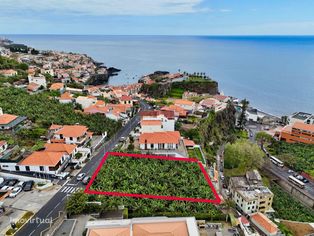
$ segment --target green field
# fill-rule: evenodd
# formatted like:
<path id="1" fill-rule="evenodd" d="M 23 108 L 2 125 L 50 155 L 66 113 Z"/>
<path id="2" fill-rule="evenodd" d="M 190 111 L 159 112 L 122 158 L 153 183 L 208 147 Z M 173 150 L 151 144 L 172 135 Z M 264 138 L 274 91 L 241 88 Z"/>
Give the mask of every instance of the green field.
<path id="1" fill-rule="evenodd" d="M 184 89 L 180 88 L 172 88 L 169 93 L 168 96 L 172 98 L 178 98 L 178 99 L 182 98 L 183 92 L 184 94 Z"/>
<path id="2" fill-rule="evenodd" d="M 278 218 L 288 220 L 304 222 L 314 222 L 314 211 L 309 209 L 302 205 L 302 204 L 280 188 L 279 186 L 275 184 L 271 184 L 271 190 L 274 194 L 274 198 L 272 206 L 276 212 L 275 213 L 275 217 Z"/>
<path id="3" fill-rule="evenodd" d="M 96 178 L 91 187 L 91 189 L 99 191 L 120 192 L 128 193 L 145 194 L 164 196 L 170 196 L 183 197 L 198 198 L 213 199 L 213 193 L 206 180 L 197 163 L 193 162 L 175 161 L 154 159 L 127 157 L 113 156 L 109 156 Z"/>
<path id="4" fill-rule="evenodd" d="M 197 146 L 196 148 L 188 149 L 188 153 L 190 158 L 196 158 L 204 164 L 205 164 L 200 150 Z"/>
<path id="5" fill-rule="evenodd" d="M 291 144 L 284 142 L 275 142 L 268 146 L 267 148 L 272 155 L 274 155 L 284 162 L 287 165 L 291 168 L 297 171 L 304 171 L 310 174 L 314 177 L 314 145 L 300 144 Z"/>

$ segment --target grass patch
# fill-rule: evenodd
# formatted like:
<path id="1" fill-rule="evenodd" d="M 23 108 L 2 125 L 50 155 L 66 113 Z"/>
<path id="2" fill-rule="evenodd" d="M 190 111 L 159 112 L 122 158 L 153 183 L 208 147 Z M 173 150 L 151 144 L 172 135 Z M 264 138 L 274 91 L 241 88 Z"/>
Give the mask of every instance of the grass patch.
<path id="1" fill-rule="evenodd" d="M 200 198 L 213 199 L 213 193 L 206 180 L 197 163 L 193 162 L 176 161 L 129 157 L 109 156 L 96 178 L 91 187 L 91 189 L 99 191 L 116 192 L 139 194 L 147 194 L 163 196 L 170 196 L 196 198 Z"/>
<path id="2" fill-rule="evenodd" d="M 14 235 L 18 229 L 22 227 L 30 218 L 34 215 L 33 212 L 28 211 L 28 212 L 25 213 L 16 223 L 16 229 L 12 229 L 12 228 L 8 230 L 7 229 L 6 235 Z"/>
<path id="3" fill-rule="evenodd" d="M 314 211 L 304 206 L 298 201 L 291 196 L 286 192 L 282 190 L 279 186 L 273 183 L 271 185 L 271 190 L 274 194 L 274 198 L 272 206 L 276 212 L 275 213 L 275 217 L 282 219 L 295 221 L 306 222 L 314 222 Z"/>
<path id="4" fill-rule="evenodd" d="M 183 88 L 171 88 L 170 92 L 169 92 L 168 96 L 172 98 L 182 98 L 182 96 L 185 91 Z"/>
<path id="5" fill-rule="evenodd" d="M 196 148 L 188 149 L 188 153 L 190 158 L 196 158 L 204 164 L 205 164 L 200 150 L 198 147 L 194 147 Z"/>

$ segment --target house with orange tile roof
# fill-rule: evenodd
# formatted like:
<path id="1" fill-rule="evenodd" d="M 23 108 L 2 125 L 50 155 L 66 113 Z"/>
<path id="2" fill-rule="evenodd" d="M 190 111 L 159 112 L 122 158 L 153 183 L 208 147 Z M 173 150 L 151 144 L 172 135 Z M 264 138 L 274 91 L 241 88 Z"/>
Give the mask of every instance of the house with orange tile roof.
<path id="1" fill-rule="evenodd" d="M 138 236 L 166 235 L 177 236 L 200 236 L 198 229 L 197 224 L 195 217 L 179 217 L 175 218 L 161 217 L 144 217 L 142 218 L 138 218 L 118 220 L 104 220 L 88 221 L 86 225 L 87 231 L 86 236 L 131 236 L 129 235 Z"/>
<path id="2" fill-rule="evenodd" d="M 122 95 L 120 99 L 119 100 L 121 104 L 129 104 L 133 106 L 133 102 L 134 102 L 132 97 L 128 95 Z"/>
<path id="3" fill-rule="evenodd" d="M 216 94 L 218 95 L 214 95 L 213 98 L 219 101 L 219 102 L 226 103 L 232 99 L 228 96 L 227 96 L 220 94 Z"/>
<path id="4" fill-rule="evenodd" d="M 205 110 L 210 109 L 215 111 L 216 112 L 223 110 L 227 107 L 227 103 L 219 101 L 218 99 L 214 98 L 208 98 L 204 99 L 199 103 L 198 110 Z"/>
<path id="5" fill-rule="evenodd" d="M 279 135 L 279 139 L 288 143 L 297 143 L 314 144 L 314 124 L 308 124 L 300 122 L 296 122 L 291 125 L 286 126 L 281 130 Z"/>
<path id="6" fill-rule="evenodd" d="M 49 90 L 50 88 L 50 91 L 59 91 L 61 94 L 65 89 L 65 85 L 62 83 L 54 83 L 50 86 Z"/>
<path id="7" fill-rule="evenodd" d="M 86 126 L 80 125 L 66 125 L 58 127 L 54 126 L 55 130 L 53 136 L 50 140 L 50 143 L 57 143 L 74 144 L 80 147 L 85 145 L 87 143 L 92 139 L 92 133 L 88 132 L 88 128 Z"/>
<path id="8" fill-rule="evenodd" d="M 0 108 L 0 130 L 14 131 L 17 128 L 27 119 L 26 117 L 13 115 L 11 114 L 4 114 L 2 108 Z"/>
<path id="9" fill-rule="evenodd" d="M 140 112 L 141 122 L 141 132 L 149 132 L 149 130 L 153 130 L 158 131 L 156 130 L 163 131 L 174 131 L 175 129 L 175 118 L 174 111 L 170 111 L 164 110 L 163 111 L 159 110 L 155 110 L 153 111 L 149 110 L 145 110 Z M 161 124 L 158 128 L 155 121 L 160 121 Z"/>
<path id="10" fill-rule="evenodd" d="M 269 219 L 268 219 L 266 215 L 265 215 L 262 213 L 258 212 L 250 215 L 250 220 L 252 223 L 258 230 L 262 235 L 269 236 L 276 236 L 278 232 L 278 226 Z"/>
<path id="11" fill-rule="evenodd" d="M 165 106 L 160 109 L 162 111 L 173 111 L 176 118 L 186 118 L 187 116 L 187 111 L 181 107 L 176 105 L 168 105 L 170 106 Z"/>
<path id="12" fill-rule="evenodd" d="M 96 104 L 97 100 L 97 98 L 92 96 L 78 96 L 75 100 L 76 103 L 81 105 L 83 109 L 84 109 L 91 106 Z"/>
<path id="13" fill-rule="evenodd" d="M 32 82 L 33 83 L 29 83 L 27 86 L 27 91 L 31 92 L 32 93 L 36 92 L 40 89 L 41 85 L 37 84 Z"/>
<path id="14" fill-rule="evenodd" d="M 40 151 L 36 151 L 38 152 L 34 152 L 25 158 L 16 165 L 16 171 L 29 172 L 41 173 L 54 175 L 56 174 L 60 174 L 69 162 L 70 158 L 70 156 L 65 152 L 58 152 Z"/>
<path id="15" fill-rule="evenodd" d="M 68 92 L 66 92 L 62 94 L 61 95 L 59 99 L 59 102 L 63 104 L 65 104 L 72 103 L 74 100 L 74 98 L 72 94 Z"/>
<path id="16" fill-rule="evenodd" d="M 40 74 L 39 76 L 33 76 L 29 75 L 28 78 L 28 80 L 29 84 L 33 83 L 39 85 L 39 87 L 47 88 L 47 84 L 45 76 L 44 76 Z"/>
<path id="17" fill-rule="evenodd" d="M 174 100 L 174 105 L 178 106 L 184 109 L 185 110 L 189 113 L 193 113 L 194 112 L 196 107 L 196 103 L 185 99 L 178 99 Z"/>
<path id="18" fill-rule="evenodd" d="M 10 77 L 14 76 L 18 74 L 16 70 L 10 69 L 6 69 L 8 70 L 0 70 L 0 75 L 4 76 L 5 77 Z"/>
<path id="19" fill-rule="evenodd" d="M 143 133 L 139 136 L 139 141 L 140 149 L 143 150 L 174 150 L 178 149 L 180 143 L 181 137 L 180 133 L 177 131 L 167 131 L 163 132 Z"/>

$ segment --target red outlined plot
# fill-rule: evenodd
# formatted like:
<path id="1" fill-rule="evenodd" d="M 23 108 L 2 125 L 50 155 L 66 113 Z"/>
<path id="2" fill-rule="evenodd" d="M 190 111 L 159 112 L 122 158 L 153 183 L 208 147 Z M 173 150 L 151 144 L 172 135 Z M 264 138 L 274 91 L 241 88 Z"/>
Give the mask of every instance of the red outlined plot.
<path id="1" fill-rule="evenodd" d="M 88 194 L 106 195 L 111 196 L 143 198 L 155 199 L 164 200 L 181 201 L 200 202 L 216 204 L 220 204 L 221 200 L 214 187 L 202 163 L 196 159 L 192 158 L 182 158 L 162 156 L 153 155 L 135 154 L 124 153 L 114 152 L 107 152 L 101 161 L 99 165 L 94 173 L 84 192 Z M 197 163 L 207 182 L 215 198 L 216 199 L 194 198 L 187 197 L 169 196 L 157 195 L 143 194 L 139 194 L 120 192 L 116 192 L 98 191 L 90 189 L 99 172 L 104 165 L 106 161 L 109 156 L 118 156 L 138 158 L 157 159 L 171 161 L 175 161 L 192 162 Z"/>

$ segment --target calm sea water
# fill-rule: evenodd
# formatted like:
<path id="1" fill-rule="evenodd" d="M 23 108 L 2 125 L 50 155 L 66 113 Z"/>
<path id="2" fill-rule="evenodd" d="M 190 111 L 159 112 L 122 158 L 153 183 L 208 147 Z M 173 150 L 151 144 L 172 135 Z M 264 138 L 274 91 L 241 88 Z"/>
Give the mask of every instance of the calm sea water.
<path id="1" fill-rule="evenodd" d="M 141 76 L 156 70 L 199 72 L 205 72 L 219 82 L 219 89 L 226 94 L 249 99 L 252 105 L 276 115 L 288 114 L 295 111 L 314 112 L 314 37 L 217 37 L 195 36 L 79 36 L 35 35 L 11 35 L 7 37 L 19 43 L 24 43 L 39 49 L 50 49 L 86 53 L 98 61 L 104 62 L 108 66 L 113 66 L 123 70 L 118 76 L 111 79 L 110 84 L 120 84 L 133 83 Z"/>

